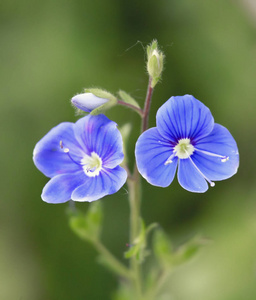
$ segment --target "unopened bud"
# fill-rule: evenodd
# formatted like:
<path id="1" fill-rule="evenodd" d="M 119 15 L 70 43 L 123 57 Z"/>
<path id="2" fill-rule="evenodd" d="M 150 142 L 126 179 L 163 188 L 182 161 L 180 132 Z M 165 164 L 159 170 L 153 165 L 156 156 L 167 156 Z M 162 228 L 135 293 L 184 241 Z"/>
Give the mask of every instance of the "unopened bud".
<path id="1" fill-rule="evenodd" d="M 147 48 L 147 56 L 148 60 L 147 61 L 147 70 L 149 74 L 149 75 L 152 79 L 152 81 L 151 86 L 154 87 L 157 83 L 160 80 L 163 69 L 164 55 L 158 48 L 158 45 L 156 40 L 154 40 Z"/>
<path id="2" fill-rule="evenodd" d="M 116 104 L 117 100 L 113 95 L 103 90 L 99 89 L 87 89 L 86 88 L 85 93 L 79 94 L 75 96 L 71 99 L 72 104 L 77 108 L 80 110 L 96 115 L 102 113 L 111 107 Z"/>
<path id="3" fill-rule="evenodd" d="M 79 94 L 75 96 L 71 99 L 72 104 L 79 109 L 84 111 L 86 112 L 90 112 L 96 108 L 108 102 L 108 99 L 100 98 L 96 96 L 91 93 L 82 93 L 84 94 Z"/>

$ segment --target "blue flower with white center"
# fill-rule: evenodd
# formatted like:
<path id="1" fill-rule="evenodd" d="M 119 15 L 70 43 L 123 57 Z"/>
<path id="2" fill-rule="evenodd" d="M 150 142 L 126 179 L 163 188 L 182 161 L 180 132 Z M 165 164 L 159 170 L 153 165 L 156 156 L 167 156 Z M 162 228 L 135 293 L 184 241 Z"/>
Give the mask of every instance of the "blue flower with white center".
<path id="1" fill-rule="evenodd" d="M 89 115 L 80 119 L 75 123 L 66 122 L 58 125 L 48 132 L 36 145 L 33 154 L 33 159 L 36 166 L 44 175 L 51 178 L 44 188 L 42 194 L 42 198 L 45 202 L 52 203 L 62 203 L 69 200 L 90 202 L 101 198 L 106 195 L 115 193 L 123 186 L 127 178 L 127 174 L 125 170 L 119 166 L 123 159 L 123 145 L 121 135 L 117 128 L 117 124 L 103 115 L 93 116 Z"/>
<path id="2" fill-rule="evenodd" d="M 190 95 L 172 97 L 164 104 L 159 108 L 156 118 L 157 127 L 152 128 L 144 132 L 139 138 L 136 144 L 135 154 L 138 169 L 142 176 L 150 183 L 155 186 L 166 187 L 170 185 L 173 180 L 178 166 L 178 180 L 181 186 L 185 189 L 192 192 L 205 192 L 208 188 L 207 181 L 211 186 L 215 186 L 214 181 L 224 180 L 234 175 L 237 171 L 239 164 L 239 155 L 236 143 L 229 131 L 224 127 L 215 123 L 212 115 L 209 109 L 197 99 Z"/>

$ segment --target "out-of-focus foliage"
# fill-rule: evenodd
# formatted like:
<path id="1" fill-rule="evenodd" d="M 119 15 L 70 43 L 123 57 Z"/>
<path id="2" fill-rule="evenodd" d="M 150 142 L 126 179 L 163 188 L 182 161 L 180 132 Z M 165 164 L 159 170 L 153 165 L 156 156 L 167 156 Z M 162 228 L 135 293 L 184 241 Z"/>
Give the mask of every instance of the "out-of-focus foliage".
<path id="1" fill-rule="evenodd" d="M 228 128 L 237 141 L 241 157 L 241 164 L 238 174 L 229 180 L 218 183 L 206 193 L 201 195 L 186 192 L 175 182 L 166 189 L 152 187 L 143 180 L 143 193 L 142 214 L 146 223 L 159 222 L 171 238 L 176 248 L 198 232 L 212 240 L 190 263 L 180 266 L 176 273 L 170 276 L 163 299 L 195 300 L 236 300 L 256 298 L 255 272 L 256 268 L 256 198 L 255 175 L 256 123 L 255 119 L 256 103 L 256 64 L 255 11 L 245 5 L 248 1 L 177 0 L 123 1 L 56 0 L 34 1 L 29 0 L 17 1 L 2 0 L 0 10 L 1 57 L 0 80 L 1 165 L 0 256 L 0 299 L 53 300 L 111 299 L 111 294 L 116 287 L 115 277 L 95 262 L 96 253 L 90 245 L 77 238 L 70 230 L 65 212 L 67 205 L 49 205 L 40 200 L 40 193 L 47 180 L 32 164 L 32 153 L 35 143 L 54 126 L 63 121 L 75 121 L 76 117 L 69 101 L 73 95 L 83 91 L 84 87 L 99 87 L 115 93 L 119 90 L 125 90 L 142 105 L 147 85 L 145 61 L 145 47 L 155 38 L 165 55 L 164 73 L 154 93 L 150 121 L 151 126 L 155 126 L 155 114 L 159 106 L 173 95 L 192 94 L 210 108 L 216 121 Z M 122 260 L 128 239 L 128 215 L 127 192 L 125 187 L 117 194 L 103 198 L 104 217 L 102 237 L 107 246 Z M 119 107 L 115 107 L 106 114 L 120 125 L 130 122 L 134 124 L 127 149 L 130 165 L 134 160 L 134 146 L 139 130 L 139 118 L 137 114 Z M 85 212 L 90 204 L 82 203 L 77 206 Z"/>

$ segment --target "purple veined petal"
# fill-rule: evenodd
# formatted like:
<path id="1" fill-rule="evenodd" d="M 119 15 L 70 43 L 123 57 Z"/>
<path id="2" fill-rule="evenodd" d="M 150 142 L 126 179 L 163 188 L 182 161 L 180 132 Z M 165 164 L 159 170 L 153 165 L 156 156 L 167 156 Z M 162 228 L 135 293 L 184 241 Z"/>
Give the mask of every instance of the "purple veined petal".
<path id="1" fill-rule="evenodd" d="M 125 170 L 119 166 L 115 167 L 117 168 L 111 169 L 106 169 L 101 171 L 100 175 L 93 177 L 88 177 L 88 180 L 82 185 L 76 188 L 73 192 L 71 196 L 72 200 L 82 202 L 86 201 L 87 202 L 91 202 L 99 199 L 109 194 L 112 194 L 118 191 L 124 184 L 127 178 L 127 174 Z"/>
<path id="2" fill-rule="evenodd" d="M 70 150 L 70 154 L 75 161 L 80 161 L 83 156 L 82 150 L 75 138 L 73 129 L 75 128 L 73 123 L 66 122 L 60 124 L 49 131 L 36 145 L 33 152 L 33 160 L 37 168 L 46 176 L 51 177 L 55 176 L 59 174 L 75 172 L 79 170 L 81 167 L 72 161 L 67 153 L 64 152 L 64 148 L 68 148 Z M 63 148 L 61 148 L 61 143 L 62 145 Z"/>
<path id="3" fill-rule="evenodd" d="M 136 144 L 135 153 L 137 166 L 140 173 L 149 183 L 153 185 L 162 187 L 166 187 L 170 185 L 174 178 L 177 166 L 178 157 L 174 157 L 172 163 L 165 164 L 168 159 L 173 154 L 172 145 L 171 143 L 160 135 L 157 128 L 152 128 L 142 133 L 138 140 Z"/>
<path id="4" fill-rule="evenodd" d="M 103 162 L 103 166 L 107 168 L 113 168 L 122 162 L 124 156 L 123 153 L 123 147 L 122 136 L 117 128 L 117 124 L 109 119 L 105 116 L 101 114 L 96 116 L 89 115 L 77 121 L 75 125 L 75 135 L 80 144 L 83 145 L 84 150 L 88 155 L 92 152 L 95 152 L 99 155 Z"/>
<path id="5" fill-rule="evenodd" d="M 196 138 L 198 139 L 208 135 L 212 131 L 214 124 L 214 120 L 212 115 L 209 109 L 202 103 L 191 95 L 187 95 L 181 96 L 172 97 L 165 103 L 160 107 L 157 113 L 156 119 L 157 123 L 157 127 L 161 135 L 167 139 L 176 142 L 180 139 L 185 138 L 189 138 L 192 140 Z"/>
<path id="6" fill-rule="evenodd" d="M 52 178 L 45 186 L 42 193 L 42 198 L 45 202 L 54 204 L 67 202 L 67 201 L 71 199 L 71 195 L 74 189 L 83 184 L 89 177 L 86 176 L 83 171 L 78 171 L 78 172 L 70 174 L 64 174 L 58 175 Z"/>
<path id="7" fill-rule="evenodd" d="M 189 158 L 185 159 L 179 159 L 178 174 L 178 180 L 181 186 L 185 189 L 191 192 L 195 192 L 202 193 L 207 191 L 208 189 L 208 185 L 205 179 L 204 178 L 198 171 L 193 164 Z"/>
<path id="8" fill-rule="evenodd" d="M 210 135 L 198 141 L 194 146 L 200 151 L 195 151 L 192 157 L 195 163 L 199 169 L 203 172 L 205 176 L 211 180 L 216 181 L 226 179 L 234 175 L 237 171 L 239 164 L 239 155 L 237 145 L 234 139 L 230 133 L 226 128 L 219 124 L 215 124 L 214 128 Z M 216 154 L 220 156 L 227 157 L 227 160 L 222 161 L 221 157 L 210 155 L 211 154 Z"/>

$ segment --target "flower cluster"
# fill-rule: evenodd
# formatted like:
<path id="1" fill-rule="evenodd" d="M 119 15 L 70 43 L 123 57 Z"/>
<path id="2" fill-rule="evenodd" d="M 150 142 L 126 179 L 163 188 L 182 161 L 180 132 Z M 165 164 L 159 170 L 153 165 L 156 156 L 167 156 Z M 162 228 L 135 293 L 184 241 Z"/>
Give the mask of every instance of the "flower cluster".
<path id="1" fill-rule="evenodd" d="M 135 152 L 138 169 L 142 176 L 150 183 L 155 186 L 166 187 L 170 185 L 173 180 L 178 166 L 178 180 L 181 186 L 185 189 L 192 192 L 205 192 L 208 188 L 207 181 L 211 186 L 215 185 L 213 181 L 227 179 L 236 173 L 239 163 L 239 156 L 236 142 L 228 130 L 224 127 L 215 123 L 212 115 L 209 109 L 197 99 L 190 95 L 172 97 L 158 109 L 156 120 L 157 126 L 146 131 L 140 136 L 137 142 Z"/>
<path id="2" fill-rule="evenodd" d="M 135 153 L 137 166 L 140 173 L 149 183 L 156 186 L 165 187 L 171 185 L 178 167 L 178 181 L 183 188 L 192 192 L 205 192 L 208 188 L 207 181 L 211 186 L 215 185 L 214 181 L 227 179 L 236 173 L 239 163 L 239 156 L 236 142 L 228 130 L 224 127 L 215 123 L 212 115 L 209 109 L 197 99 L 190 95 L 171 97 L 171 98 L 159 108 L 156 118 L 157 126 L 142 133 L 136 144 Z M 114 193 L 122 187 L 127 178 L 126 171 L 118 165 L 123 161 L 122 138 L 114 122 L 101 114 L 97 116 L 88 115 L 82 118 L 75 123 L 62 123 L 54 128 L 38 142 L 34 150 L 33 160 L 39 170 L 51 179 L 43 189 L 42 198 L 45 202 L 54 203 L 62 203 L 71 199 L 75 201 L 93 201 Z M 88 95 L 89 100 L 86 107 L 93 102 L 94 109 L 103 103 L 104 99 L 95 101 L 94 96 Z M 85 99 L 85 95 L 76 96 L 75 100 Z M 79 103 L 79 109 L 83 107 Z M 77 103 L 73 100 L 73 104 Z"/>

